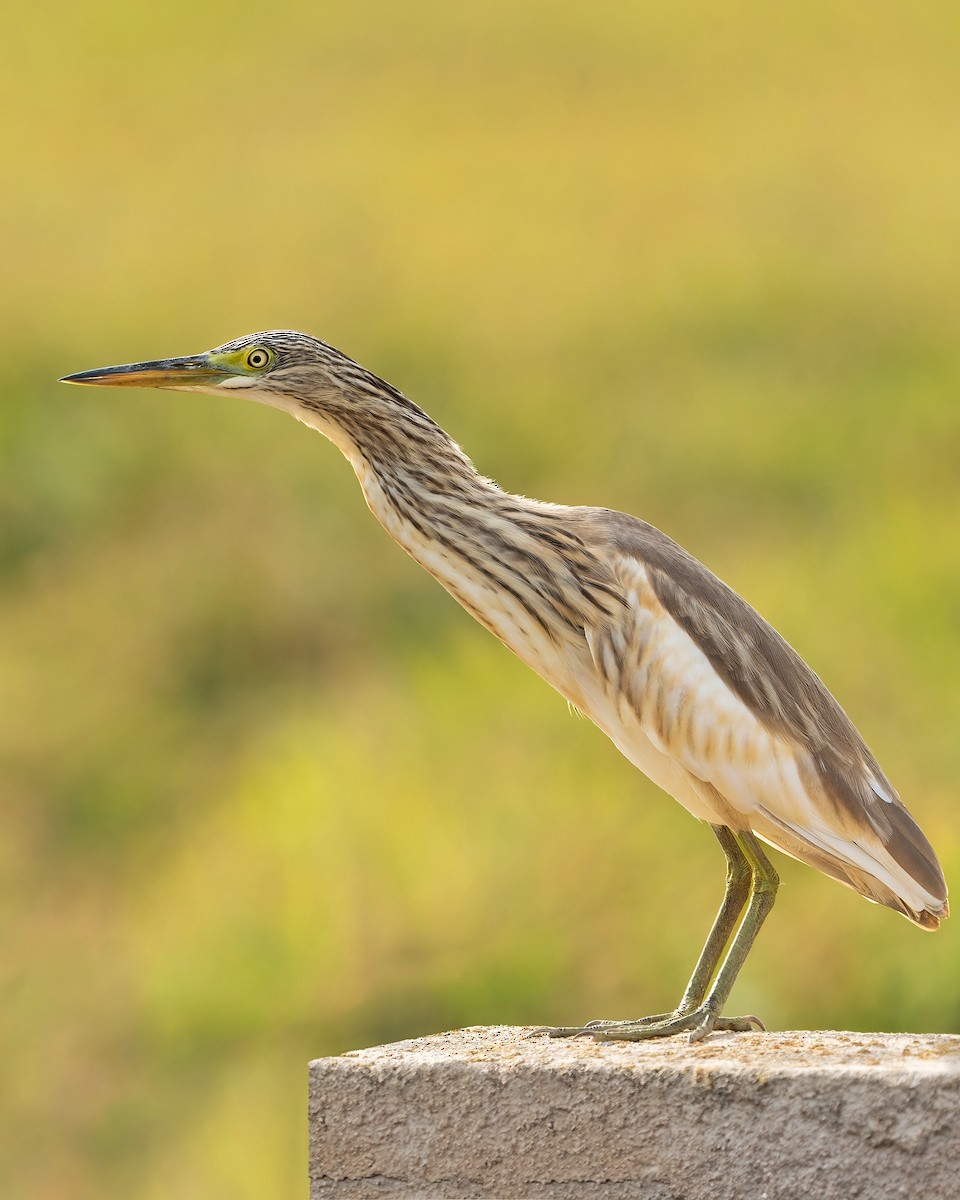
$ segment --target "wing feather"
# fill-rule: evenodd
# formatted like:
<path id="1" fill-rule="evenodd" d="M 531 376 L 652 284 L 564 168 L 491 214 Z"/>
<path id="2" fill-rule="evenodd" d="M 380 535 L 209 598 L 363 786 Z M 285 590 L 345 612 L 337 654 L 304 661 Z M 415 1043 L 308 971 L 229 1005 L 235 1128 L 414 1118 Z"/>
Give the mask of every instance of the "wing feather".
<path id="1" fill-rule="evenodd" d="M 936 855 L 849 718 L 819 678 L 783 638 L 741 598 L 688 553 L 654 527 L 623 514 L 597 510 L 614 550 L 615 569 L 632 618 L 626 645 L 614 646 L 601 627 L 594 631 L 591 647 L 599 671 L 612 682 L 611 662 L 618 662 L 617 692 L 628 703 L 644 734 L 697 781 L 712 789 L 765 840 L 827 872 L 872 898 L 899 909 L 923 926 L 935 927 L 947 912 L 945 883 Z"/>

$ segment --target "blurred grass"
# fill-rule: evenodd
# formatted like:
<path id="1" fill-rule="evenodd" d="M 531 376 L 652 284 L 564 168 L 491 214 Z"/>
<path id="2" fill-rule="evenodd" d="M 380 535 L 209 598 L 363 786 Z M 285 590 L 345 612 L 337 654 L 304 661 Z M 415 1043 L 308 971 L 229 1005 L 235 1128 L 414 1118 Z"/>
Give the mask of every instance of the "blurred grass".
<path id="1" fill-rule="evenodd" d="M 466 1023 L 565 1021 L 652 1011 L 674 1003 L 719 897 L 722 871 L 713 842 L 466 616 L 370 522 L 348 469 L 324 442 L 276 414 L 222 399 L 68 392 L 52 380 L 82 367 L 201 349 L 256 327 L 298 326 L 331 340 L 421 401 L 505 487 L 555 500 L 617 505 L 663 525 L 758 605 L 814 664 L 857 720 L 955 875 L 960 858 L 954 815 L 960 706 L 960 324 L 957 300 L 960 114 L 954 102 L 960 18 L 947 3 L 620 6 L 545 3 L 304 5 L 66 5 L 6 13 L 0 201 L 5 246 L 0 480 L 0 759 L 5 836 L 0 849 L 3 1008 L 0 1184 L 11 1197 L 265 1197 L 303 1191 L 305 1059 L 362 1044 Z M 933 940 L 805 869 L 784 862 L 782 897 L 733 1001 L 780 1026 L 960 1029 L 960 955 L 951 923 Z"/>

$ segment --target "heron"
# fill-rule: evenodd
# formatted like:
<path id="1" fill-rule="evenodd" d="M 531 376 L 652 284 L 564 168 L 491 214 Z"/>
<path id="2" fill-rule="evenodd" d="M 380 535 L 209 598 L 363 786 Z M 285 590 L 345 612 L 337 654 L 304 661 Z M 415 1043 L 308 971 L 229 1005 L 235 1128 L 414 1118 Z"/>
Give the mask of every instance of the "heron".
<path id="1" fill-rule="evenodd" d="M 569 507 L 513 495 L 479 473 L 461 448 L 417 403 L 333 347 L 302 332 L 268 331 L 242 337 L 197 355 L 94 369 L 65 377 L 67 383 L 240 395 L 288 413 L 330 440 L 353 466 L 369 509 L 388 534 L 475 618 L 600 729 L 631 763 L 712 830 L 727 861 L 723 900 L 676 1010 L 636 1019 L 596 1021 L 537 1030 L 551 1036 L 637 1041 L 685 1033 L 695 1043 L 714 1031 L 764 1030 L 758 1016 L 725 1016 L 724 1005 L 776 897 L 779 879 L 762 846 L 770 845 L 931 931 L 949 914 L 947 886 L 935 852 L 846 713 L 800 655 L 741 597 L 667 535 L 641 519 L 603 507 Z"/>

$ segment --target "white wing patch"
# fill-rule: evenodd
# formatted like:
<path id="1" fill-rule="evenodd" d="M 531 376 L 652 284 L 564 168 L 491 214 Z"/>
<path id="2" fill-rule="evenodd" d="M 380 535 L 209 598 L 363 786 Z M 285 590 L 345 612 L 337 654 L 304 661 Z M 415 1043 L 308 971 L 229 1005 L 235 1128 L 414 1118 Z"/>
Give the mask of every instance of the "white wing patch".
<path id="1" fill-rule="evenodd" d="M 730 690 L 704 653 L 661 605 L 640 562 L 625 560 L 620 569 L 633 619 L 626 632 L 588 631 L 588 643 L 610 699 L 615 703 L 618 727 L 616 734 L 600 722 L 632 761 L 647 757 L 647 742 L 693 777 L 678 800 L 699 816 L 726 822 L 729 813 L 703 813 L 704 801 L 695 781 L 710 784 L 749 825 L 749 814 L 765 807 L 783 821 L 802 826 L 815 822 L 816 813 L 801 777 L 793 747 L 783 738 L 765 728 L 747 706 Z"/>

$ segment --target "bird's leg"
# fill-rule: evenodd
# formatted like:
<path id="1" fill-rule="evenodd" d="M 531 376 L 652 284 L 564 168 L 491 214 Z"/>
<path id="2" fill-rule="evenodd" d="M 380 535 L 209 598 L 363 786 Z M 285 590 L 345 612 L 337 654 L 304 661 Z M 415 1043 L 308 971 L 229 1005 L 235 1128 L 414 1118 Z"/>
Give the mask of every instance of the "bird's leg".
<path id="1" fill-rule="evenodd" d="M 724 897 L 709 935 L 677 1010 L 678 1014 L 688 1012 L 703 1003 L 711 983 L 718 971 L 723 953 L 748 901 L 751 886 L 752 868 L 730 829 L 724 826 L 711 826 L 726 856 L 727 870 Z"/>
<path id="2" fill-rule="evenodd" d="M 580 1028 L 546 1028 L 542 1031 L 555 1037 L 590 1036 L 599 1040 L 642 1040 L 688 1031 L 691 1041 L 698 1041 L 713 1029 L 743 1031 L 764 1027 L 757 1017 L 724 1018 L 720 1013 L 763 921 L 773 905 L 779 880 L 754 835 L 748 832 L 735 834 L 724 826 L 712 826 L 727 859 L 727 875 L 724 899 L 680 1003 L 675 1012 L 631 1021 L 593 1021 Z M 746 912 L 722 966 L 718 967 L 721 957 L 746 904 Z"/>
<path id="3" fill-rule="evenodd" d="M 728 861 L 724 897 L 710 932 L 679 1005 L 673 1013 L 660 1014 L 632 1021 L 617 1021 L 597 1020 L 591 1021 L 581 1028 L 556 1030 L 552 1036 L 563 1036 L 589 1032 L 593 1030 L 609 1030 L 629 1025 L 652 1025 L 692 1011 L 704 1002 L 710 984 L 717 972 L 725 949 L 733 931 L 747 904 L 752 873 L 751 868 L 731 831 L 726 826 L 710 825 Z"/>
<path id="4" fill-rule="evenodd" d="M 693 1007 L 684 1011 L 682 1003 L 675 1014 L 660 1022 L 649 1023 L 641 1021 L 607 1027 L 585 1028 L 583 1033 L 601 1040 L 643 1040 L 687 1031 L 691 1042 L 700 1041 L 713 1030 L 746 1031 L 765 1028 L 759 1019 L 752 1016 L 727 1018 L 720 1015 L 723 1007 L 763 922 L 774 904 L 779 878 L 760 846 L 758 839 L 749 830 L 728 835 L 736 842 L 751 872 L 749 899 L 745 914 L 723 962 L 705 997 Z"/>
<path id="5" fill-rule="evenodd" d="M 746 913 L 721 967 L 704 1001 L 696 1011 L 703 1015 L 700 1023 L 690 1030 L 690 1041 L 698 1041 L 724 1021 L 745 1022 L 748 1030 L 752 1025 L 764 1029 L 763 1025 L 757 1017 L 737 1018 L 723 1018 L 719 1015 L 732 990 L 740 971 L 764 921 L 774 905 L 779 884 L 779 876 L 762 849 L 757 837 L 749 830 L 734 835 L 752 870 L 750 898 Z"/>

